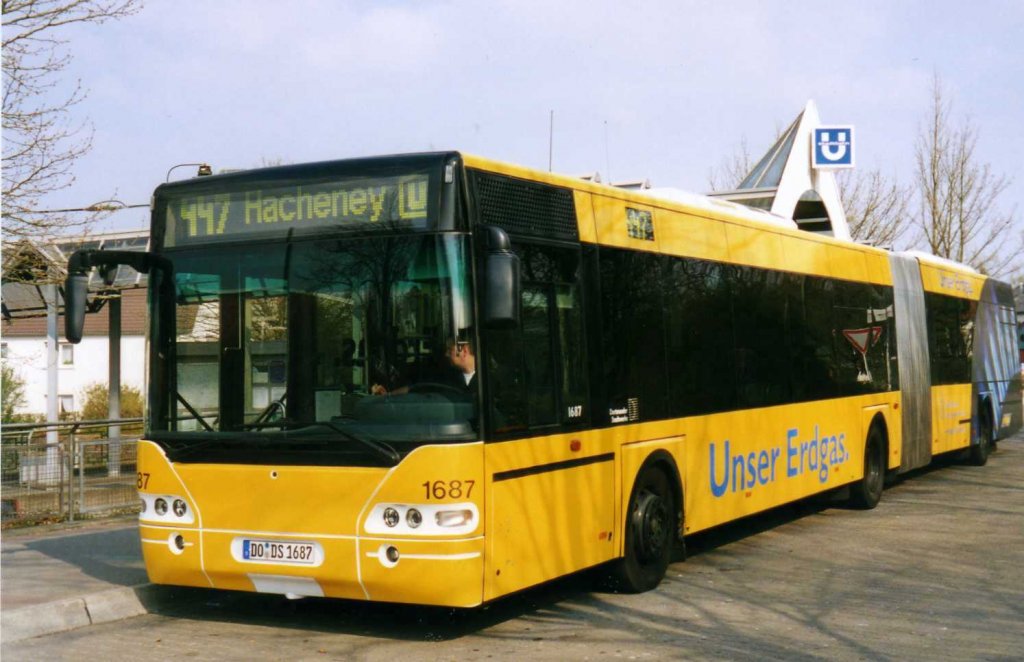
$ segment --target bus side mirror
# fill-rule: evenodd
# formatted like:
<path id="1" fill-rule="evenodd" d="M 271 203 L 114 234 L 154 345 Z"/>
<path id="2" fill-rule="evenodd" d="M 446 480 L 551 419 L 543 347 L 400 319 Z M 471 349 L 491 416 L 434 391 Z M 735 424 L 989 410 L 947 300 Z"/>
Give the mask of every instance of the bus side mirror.
<path id="1" fill-rule="evenodd" d="M 119 265 L 127 265 L 141 273 L 149 274 L 153 269 L 161 269 L 173 279 L 173 267 L 168 259 L 150 252 L 115 250 L 80 249 L 74 252 L 68 260 L 68 275 L 65 281 L 64 297 L 65 301 L 65 335 L 68 342 L 77 343 L 82 339 L 86 311 L 89 276 L 93 268 L 97 269 L 105 284 L 110 287 L 115 283 Z"/>
<path id="2" fill-rule="evenodd" d="M 69 273 L 65 281 L 64 295 L 65 303 L 65 337 L 68 342 L 77 344 L 81 341 L 83 333 L 86 308 L 89 279 L 88 273 Z"/>
<path id="3" fill-rule="evenodd" d="M 481 312 L 483 325 L 487 328 L 495 329 L 506 328 L 518 328 L 520 321 L 521 299 L 520 266 L 519 257 L 512 252 L 510 239 L 502 229 L 495 226 L 483 226 L 486 244 L 486 256 L 484 265 L 483 292 Z"/>

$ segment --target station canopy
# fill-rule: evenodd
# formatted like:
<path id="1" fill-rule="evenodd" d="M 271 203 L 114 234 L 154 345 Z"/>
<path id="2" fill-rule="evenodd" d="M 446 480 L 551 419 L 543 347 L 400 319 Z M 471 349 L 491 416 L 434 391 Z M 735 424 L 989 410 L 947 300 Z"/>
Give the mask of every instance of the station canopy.
<path id="1" fill-rule="evenodd" d="M 734 190 L 713 192 L 708 195 L 764 210 L 795 222 L 798 228 L 810 232 L 850 240 L 850 235 L 835 176 L 832 170 L 812 169 L 811 158 L 814 128 L 822 126 L 813 100 L 808 102 L 804 109 L 789 126 Z"/>
<path id="2" fill-rule="evenodd" d="M 2 271 L 2 313 L 5 320 L 45 316 L 47 312 L 46 285 L 58 284 L 58 306 L 63 309 L 63 285 L 67 272 L 68 260 L 73 252 L 80 249 L 96 249 L 134 251 L 144 252 L 149 250 L 149 231 L 144 231 L 126 232 L 60 237 L 48 241 L 20 240 L 4 247 Z M 97 312 L 108 299 L 123 290 L 145 288 L 147 284 L 147 277 L 126 266 L 119 266 L 112 286 L 106 285 L 96 270 L 90 274 L 88 312 Z"/>

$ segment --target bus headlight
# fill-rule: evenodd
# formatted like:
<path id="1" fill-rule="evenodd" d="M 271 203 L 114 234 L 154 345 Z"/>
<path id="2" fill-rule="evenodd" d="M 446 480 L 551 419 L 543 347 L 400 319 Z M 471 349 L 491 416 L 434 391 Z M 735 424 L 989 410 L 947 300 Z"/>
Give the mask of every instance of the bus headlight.
<path id="1" fill-rule="evenodd" d="M 437 525 L 446 528 L 457 527 L 461 527 L 472 522 L 473 516 L 473 512 L 468 509 L 461 509 L 457 510 L 441 510 L 436 512 L 435 517 Z"/>
<path id="2" fill-rule="evenodd" d="M 406 504 L 393 502 L 376 504 L 369 514 L 363 526 L 367 534 L 375 534 L 423 536 L 436 535 L 448 536 L 457 535 L 467 535 L 473 533 L 479 526 L 478 506 L 471 502 L 440 504 Z"/>
<path id="3" fill-rule="evenodd" d="M 139 492 L 141 501 L 139 519 L 144 522 L 170 523 L 178 525 L 194 523 L 193 508 L 182 496 L 165 494 L 157 495 Z"/>
<path id="4" fill-rule="evenodd" d="M 410 528 L 418 528 L 422 522 L 422 515 L 418 509 L 410 508 L 406 514 L 406 522 Z"/>

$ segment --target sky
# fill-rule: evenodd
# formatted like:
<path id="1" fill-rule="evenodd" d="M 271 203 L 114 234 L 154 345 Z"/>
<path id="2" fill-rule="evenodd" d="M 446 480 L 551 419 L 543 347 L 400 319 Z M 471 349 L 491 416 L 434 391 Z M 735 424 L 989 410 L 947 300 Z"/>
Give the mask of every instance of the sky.
<path id="1" fill-rule="evenodd" d="M 744 139 L 755 161 L 812 98 L 824 123 L 855 125 L 857 164 L 909 183 L 914 177 L 914 142 L 930 108 L 933 77 L 941 77 L 956 121 L 971 120 L 979 131 L 977 158 L 1013 181 L 999 201 L 1005 210 L 1024 198 L 1024 7 L 1019 0 L 960 0 L 827 2 L 795 0 L 632 1 L 628 0 L 505 1 L 149 0 L 137 15 L 115 22 L 70 29 L 64 33 L 73 62 L 65 73 L 66 85 L 80 79 L 90 95 L 74 109 L 76 121 L 89 120 L 94 130 L 93 150 L 75 165 L 76 184 L 44 201 L 50 208 L 82 206 L 114 197 L 128 204 L 145 203 L 172 165 L 202 161 L 218 170 L 449 148 L 546 170 L 548 165 L 550 112 L 554 111 L 553 170 L 569 174 L 600 172 L 604 181 L 648 178 L 654 185 L 708 191 L 710 171 L 734 155 Z M 97 230 L 148 228 L 147 209 L 117 212 Z M 171 178 L 190 176 L 194 168 L 179 168 Z"/>

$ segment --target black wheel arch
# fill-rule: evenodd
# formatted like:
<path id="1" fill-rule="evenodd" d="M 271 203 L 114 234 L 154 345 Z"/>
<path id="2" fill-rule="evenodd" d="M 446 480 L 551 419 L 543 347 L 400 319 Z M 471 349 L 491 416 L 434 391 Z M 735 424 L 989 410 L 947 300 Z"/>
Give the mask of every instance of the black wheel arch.
<path id="1" fill-rule="evenodd" d="M 884 416 L 881 412 L 877 412 L 872 419 L 868 429 L 868 433 L 865 437 L 865 444 L 873 431 L 877 430 L 881 436 L 883 448 L 883 471 L 887 473 L 889 472 L 888 466 L 889 462 L 889 437 L 888 426 Z"/>
<path id="2" fill-rule="evenodd" d="M 982 420 L 987 420 L 990 427 L 989 431 L 991 436 L 990 441 L 994 443 L 998 434 L 995 424 L 995 417 L 991 394 L 981 394 L 978 398 L 977 423 L 980 427 Z M 975 434 L 972 437 L 972 442 L 979 436 Z"/>

